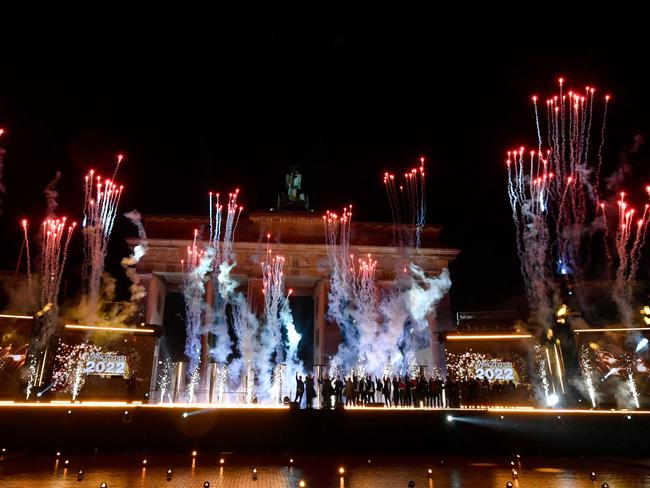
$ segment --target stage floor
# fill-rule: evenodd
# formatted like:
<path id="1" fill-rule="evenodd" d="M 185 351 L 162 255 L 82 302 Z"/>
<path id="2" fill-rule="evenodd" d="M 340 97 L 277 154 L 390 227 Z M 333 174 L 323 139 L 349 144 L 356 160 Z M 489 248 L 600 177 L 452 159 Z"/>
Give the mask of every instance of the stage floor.
<path id="1" fill-rule="evenodd" d="M 192 404 L 137 405 L 118 402 L 59 403 L 0 403 L 0 430 L 3 446 L 19 452 L 41 453 L 64 450 L 82 453 L 100 452 L 185 452 L 193 449 L 226 450 L 240 452 L 331 452 L 422 453 L 510 455 L 515 450 L 528 455 L 644 457 L 650 425 L 650 411 L 634 411 L 510 408 L 442 409 L 398 408 L 351 408 L 339 410 L 295 410 L 284 406 L 244 405 L 221 406 Z"/>
<path id="2" fill-rule="evenodd" d="M 153 410 L 176 410 L 180 412 L 232 410 L 271 411 L 289 411 L 290 407 L 283 405 L 255 404 L 225 404 L 203 403 L 172 403 L 144 404 L 140 402 L 105 401 L 56 401 L 40 403 L 28 402 L 0 401 L 0 409 L 8 407 L 10 408 L 27 409 L 35 408 L 112 409 L 134 410 L 138 409 Z M 345 411 L 352 412 L 407 412 L 419 413 L 424 412 L 447 412 L 451 414 L 461 412 L 469 413 L 474 412 L 486 412 L 504 414 L 515 414 L 561 415 L 565 414 L 625 416 L 630 415 L 650 415 L 650 410 L 606 409 L 542 408 L 523 406 L 477 406 L 457 408 L 437 408 L 354 406 L 341 408 Z"/>

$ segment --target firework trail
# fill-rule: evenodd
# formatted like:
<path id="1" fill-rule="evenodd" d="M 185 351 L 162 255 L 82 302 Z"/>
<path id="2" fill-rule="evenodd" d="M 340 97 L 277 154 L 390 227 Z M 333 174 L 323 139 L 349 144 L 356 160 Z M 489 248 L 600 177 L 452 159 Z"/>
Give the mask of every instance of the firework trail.
<path id="1" fill-rule="evenodd" d="M 633 294 L 641 253 L 645 240 L 649 214 L 649 205 L 645 205 L 643 213 L 635 220 L 635 209 L 630 207 L 625 200 L 625 193 L 621 192 L 617 204 L 618 208 L 617 215 L 617 229 L 614 240 L 614 247 L 618 263 L 614 279 L 613 297 L 618 307 L 624 325 L 633 326 L 635 315 L 632 304 L 634 298 Z"/>
<path id="2" fill-rule="evenodd" d="M 119 186 L 109 179 L 104 180 L 92 170 L 85 178 L 83 219 L 82 224 L 84 240 L 84 262 L 82 268 L 82 279 L 87 302 L 87 319 L 92 325 L 97 320 L 99 309 L 101 280 L 104 270 L 105 259 L 109 240 L 113 227 L 123 187 Z"/>
<path id="3" fill-rule="evenodd" d="M 399 245 L 420 248 L 422 231 L 425 224 L 426 206 L 424 157 L 421 157 L 419 168 L 414 168 L 404 174 L 404 183 L 398 185 L 395 181 L 395 174 L 386 172 L 383 179 Z"/>
<path id="4" fill-rule="evenodd" d="M 40 276 L 41 280 L 39 303 L 41 309 L 50 309 L 44 316 L 43 342 L 47 341 L 54 331 L 57 324 L 59 307 L 58 306 L 58 298 L 62 275 L 67 257 L 68 248 L 76 223 L 67 226 L 65 217 L 58 219 L 48 219 L 43 222 L 41 246 L 42 250 Z"/>
<path id="5" fill-rule="evenodd" d="M 266 258 L 262 263 L 262 277 L 264 300 L 264 324 L 261 331 L 260 342 L 263 357 L 261 359 L 261 372 L 259 376 L 260 390 L 266 392 L 271 390 L 270 382 L 276 366 L 284 361 L 284 353 L 282 335 L 282 325 L 280 320 L 279 311 L 284 302 L 283 267 L 286 259 L 281 256 L 272 256 L 271 250 L 267 248 Z"/>
<path id="6" fill-rule="evenodd" d="M 229 194 L 226 209 L 225 222 L 223 216 L 223 207 L 219 202 L 219 193 L 216 194 L 216 203 L 213 204 L 213 194 L 210 192 L 209 215 L 210 224 L 209 247 L 212 251 L 213 261 L 211 266 L 212 280 L 214 284 L 212 297 L 213 305 L 210 311 L 209 323 L 211 324 L 211 332 L 216 340 L 209 354 L 219 363 L 225 363 L 233 351 L 233 345 L 228 332 L 228 324 L 226 314 L 226 307 L 228 303 L 237 303 L 240 308 L 248 305 L 243 294 L 235 292 L 239 283 L 229 275 L 236 265 L 235 255 L 233 251 L 235 233 L 243 207 L 236 202 L 240 191 L 237 189 Z"/>
<path id="7" fill-rule="evenodd" d="M 560 274 L 572 274 L 579 280 L 583 275 L 583 258 L 592 230 L 592 221 L 597 217 L 598 191 L 597 169 L 590 159 L 590 144 L 594 122 L 594 88 L 588 86 L 582 91 L 565 91 L 564 80 L 559 79 L 559 93 L 546 100 L 546 131 L 541 127 L 536 96 L 533 100 L 539 150 L 525 153 L 523 148 L 509 152 L 506 162 L 508 173 L 508 193 L 516 229 L 517 248 L 527 294 L 536 319 L 541 325 L 548 321 L 559 300 L 558 290 L 553 279 L 552 261 L 556 263 Z M 601 138 L 596 156 L 598 167 L 602 158 L 605 127 L 605 111 L 603 111 Z M 605 109 L 610 98 L 605 96 Z"/>
<path id="8" fill-rule="evenodd" d="M 295 373 L 302 372 L 303 367 L 297 356 L 297 349 L 301 336 L 296 330 L 289 303 L 289 298 L 291 290 L 285 295 L 283 272 L 285 258 L 281 256 L 273 256 L 268 243 L 270 238 L 270 233 L 267 237 L 267 247 L 266 256 L 262 264 L 264 304 L 264 325 L 261 331 L 260 342 L 263 370 L 259 378 L 261 392 L 271 391 L 271 401 L 281 400 L 283 386 L 293 380 Z M 270 389 L 266 383 L 272 377 L 273 383 Z"/>
<path id="9" fill-rule="evenodd" d="M 26 253 L 27 274 L 28 280 L 28 290 L 31 299 L 32 293 L 32 284 L 31 261 L 31 256 L 29 243 L 28 228 L 28 222 L 25 218 L 21 222 L 21 226 L 23 230 L 23 236 Z"/>
<path id="10" fill-rule="evenodd" d="M 202 349 L 202 338 L 205 332 L 203 324 L 203 318 L 206 308 L 206 304 L 204 299 L 207 276 L 211 269 L 213 254 L 213 248 L 202 250 L 197 246 L 198 229 L 195 229 L 192 245 L 187 247 L 187 259 L 183 261 L 184 269 L 184 292 L 186 312 L 186 336 L 185 353 L 189 360 L 188 373 L 189 377 L 188 388 L 188 401 L 192 402 L 194 398 L 194 393 L 199 381 L 201 353 Z"/>
<path id="11" fill-rule="evenodd" d="M 435 316 L 435 307 L 451 286 L 448 270 L 443 270 L 440 276 L 432 278 L 426 276 L 418 266 L 411 264 L 407 267 L 408 275 L 403 283 L 395 283 L 391 290 L 380 293 L 375 280 L 376 263 L 369 254 L 366 259 L 355 259 L 349 249 L 351 210 L 347 207 L 340 218 L 329 211 L 324 217 L 325 230 L 329 261 L 332 270 L 330 286 L 328 314 L 339 325 L 343 339 L 332 363 L 345 371 L 360 370 L 379 376 L 388 370 L 406 370 L 419 350 L 430 346 L 428 317 Z"/>
<path id="12" fill-rule="evenodd" d="M 49 218 L 43 222 L 41 229 L 41 248 L 39 289 L 37 303 L 39 311 L 36 315 L 41 318 L 40 325 L 39 340 L 35 342 L 35 348 L 30 354 L 27 380 L 26 395 L 28 400 L 37 381 L 38 363 L 39 356 L 43 349 L 47 350 L 49 340 L 55 332 L 58 325 L 59 310 L 58 299 L 62 275 L 67 257 L 69 245 L 76 223 L 68 225 L 66 217 L 60 218 Z M 28 259 L 28 268 L 31 267 L 28 242 L 27 221 L 23 220 L 22 224 Z M 29 273 L 29 283 L 31 292 L 31 273 Z"/>
<path id="13" fill-rule="evenodd" d="M 508 191 L 516 233 L 516 244 L 526 291 L 535 317 L 540 324 L 544 324 L 553 313 L 558 294 L 549 262 L 551 239 L 549 224 L 547 218 L 550 181 L 555 177 L 549 170 L 547 160 L 539 158 L 539 153 L 532 152 L 529 161 L 524 158 L 523 147 L 521 150 L 509 152 L 507 161 L 508 175 Z"/>
<path id="14" fill-rule="evenodd" d="M 202 337 L 210 332 L 217 342 L 209 351 L 210 356 L 220 363 L 225 363 L 232 352 L 232 343 L 229 337 L 226 313 L 226 304 L 231 303 L 244 307 L 245 299 L 242 294 L 234 291 L 239 284 L 230 276 L 230 272 L 236 265 L 233 247 L 235 230 L 243 207 L 237 205 L 238 190 L 229 194 L 225 220 L 223 216 L 223 207 L 219 201 L 219 194 L 209 194 L 209 238 L 206 246 L 198 242 L 198 228 L 194 232 L 194 240 L 187 250 L 187 259 L 182 261 L 184 273 L 184 291 L 186 307 L 186 339 L 185 352 L 190 361 L 188 369 L 189 381 L 188 394 L 191 402 L 194 397 L 194 392 L 200 381 L 200 364 L 202 353 Z M 215 284 L 212 300 L 212 306 L 208 307 L 205 298 L 206 284 L 210 276 Z"/>
<path id="15" fill-rule="evenodd" d="M 352 301 L 354 282 L 353 269 L 353 257 L 350 253 L 350 234 L 352 214 L 351 205 L 343 210 L 341 217 L 334 213 L 328 211 L 323 217 L 327 249 L 331 272 L 330 287 L 328 298 L 328 314 L 339 326 L 342 337 L 342 341 L 332 362 L 347 371 L 354 369 L 359 361 L 359 332 L 355 325 L 355 313 Z"/>

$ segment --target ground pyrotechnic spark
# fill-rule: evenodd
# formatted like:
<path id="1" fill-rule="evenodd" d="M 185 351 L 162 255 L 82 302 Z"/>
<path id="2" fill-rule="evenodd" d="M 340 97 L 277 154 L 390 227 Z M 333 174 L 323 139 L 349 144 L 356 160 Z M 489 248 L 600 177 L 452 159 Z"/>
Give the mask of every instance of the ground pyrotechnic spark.
<path id="1" fill-rule="evenodd" d="M 74 401 L 78 396 L 85 383 L 86 376 L 85 371 L 86 359 L 91 355 L 102 351 L 100 347 L 86 342 L 72 346 L 59 341 L 59 346 L 54 363 L 54 372 L 52 378 L 52 390 L 69 394 Z"/>
<path id="2" fill-rule="evenodd" d="M 540 383 L 542 387 L 546 399 L 548 402 L 549 394 L 549 383 L 547 373 L 547 365 L 546 360 L 543 356 L 541 352 L 541 347 L 538 343 L 534 346 L 535 354 L 535 359 L 537 367 L 537 371 Z"/>
<path id="3" fill-rule="evenodd" d="M 591 363 L 589 359 L 589 348 L 583 345 L 580 352 L 580 366 L 582 375 L 586 390 L 587 390 L 593 409 L 596 407 L 596 390 L 594 385 L 593 376 L 593 369 Z"/>
<path id="4" fill-rule="evenodd" d="M 160 403 L 164 403 L 165 399 L 165 396 L 169 394 L 172 380 L 172 366 L 171 361 L 168 357 L 163 363 L 158 379 L 157 383 L 157 387 L 160 392 Z M 171 396 L 169 396 L 170 403 L 172 400 Z"/>
<path id="5" fill-rule="evenodd" d="M 627 382 L 628 387 L 630 391 L 630 397 L 631 395 L 633 405 L 637 408 L 641 407 L 640 406 L 638 393 L 636 385 L 633 374 L 633 370 L 630 368 L 628 368 Z"/>

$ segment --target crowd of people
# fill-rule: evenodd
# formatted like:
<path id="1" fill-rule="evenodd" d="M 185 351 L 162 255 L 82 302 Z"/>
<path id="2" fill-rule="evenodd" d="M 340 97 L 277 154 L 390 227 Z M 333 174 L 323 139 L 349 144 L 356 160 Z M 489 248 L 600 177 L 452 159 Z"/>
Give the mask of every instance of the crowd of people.
<path id="1" fill-rule="evenodd" d="M 306 408 L 313 408 L 313 403 L 318 394 L 316 388 L 318 383 L 321 399 L 321 407 L 327 409 L 337 405 L 354 406 L 419 407 L 458 408 L 462 406 L 497 405 L 529 405 L 533 400 L 533 393 L 530 385 L 517 385 L 512 381 L 493 381 L 472 379 L 464 380 L 456 380 L 449 378 L 445 381 L 438 377 L 431 376 L 427 378 L 423 373 L 413 377 L 400 375 L 379 377 L 370 375 L 360 376 L 352 375 L 343 380 L 339 374 L 332 379 L 326 374 L 318 380 L 309 373 L 303 381 L 302 376 L 296 375 L 296 395 L 294 401 L 300 405 L 306 393 Z"/>

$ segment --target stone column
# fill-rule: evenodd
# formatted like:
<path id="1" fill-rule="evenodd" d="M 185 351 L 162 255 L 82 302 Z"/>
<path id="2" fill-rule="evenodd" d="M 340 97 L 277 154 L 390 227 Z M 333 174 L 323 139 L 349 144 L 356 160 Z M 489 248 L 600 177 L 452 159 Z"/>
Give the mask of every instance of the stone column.
<path id="1" fill-rule="evenodd" d="M 314 308 L 314 364 L 325 364 L 329 362 L 325 352 L 326 350 L 325 344 L 326 338 L 325 328 L 326 324 L 325 316 L 327 311 L 328 298 L 327 297 L 329 285 L 329 280 L 318 280 L 315 285 L 313 290 Z"/>
<path id="2" fill-rule="evenodd" d="M 147 294 L 146 298 L 147 302 L 145 317 L 145 321 L 147 325 L 163 326 L 163 322 L 165 303 L 167 288 L 165 281 L 158 275 L 153 274 L 147 279 L 143 279 L 147 288 Z M 156 385 L 159 367 L 159 339 L 156 341 L 152 361 L 149 395 L 150 401 L 155 401 L 152 397 L 156 389 Z"/>
<path id="3" fill-rule="evenodd" d="M 214 291 L 214 286 L 211 276 L 205 284 L 205 290 L 204 297 L 206 305 L 206 309 L 202 318 L 203 325 L 202 329 L 201 346 L 200 373 L 199 390 L 200 397 L 204 402 L 208 398 L 208 394 L 210 382 L 209 373 L 209 364 L 210 360 L 209 351 L 211 346 L 209 338 L 213 317 Z"/>
<path id="4" fill-rule="evenodd" d="M 145 317 L 147 325 L 154 325 L 161 326 L 163 322 L 165 302 L 167 291 L 166 285 L 163 279 L 159 275 L 153 274 L 148 278 L 143 278 L 142 281 L 144 282 L 147 289 L 147 304 Z"/>

